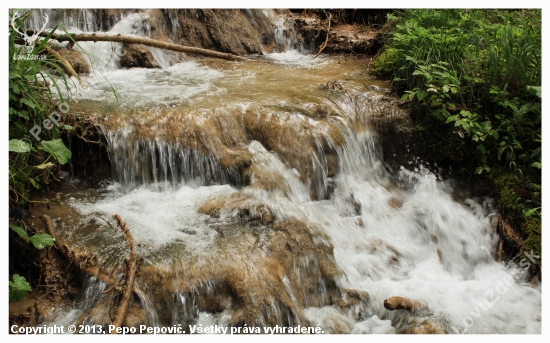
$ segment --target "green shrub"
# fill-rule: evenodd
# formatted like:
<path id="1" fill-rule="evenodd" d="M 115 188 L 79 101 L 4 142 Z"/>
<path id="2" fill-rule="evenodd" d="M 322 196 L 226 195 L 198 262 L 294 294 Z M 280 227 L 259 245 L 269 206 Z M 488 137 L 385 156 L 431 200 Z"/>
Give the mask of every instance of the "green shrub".
<path id="1" fill-rule="evenodd" d="M 394 30 L 385 44 L 384 51 L 374 63 L 371 72 L 384 77 L 391 77 L 394 89 L 403 94 L 401 99 L 411 101 L 413 116 L 417 123 L 420 137 L 426 150 L 426 158 L 437 161 L 439 165 L 450 164 L 459 165 L 469 178 L 477 174 L 494 179 L 500 203 L 515 223 L 524 230 L 525 246 L 540 252 L 540 200 L 542 116 L 541 103 L 541 10 L 423 9 L 410 9 L 390 16 Z M 532 188 L 533 199 L 522 199 L 512 188 L 527 185 Z"/>

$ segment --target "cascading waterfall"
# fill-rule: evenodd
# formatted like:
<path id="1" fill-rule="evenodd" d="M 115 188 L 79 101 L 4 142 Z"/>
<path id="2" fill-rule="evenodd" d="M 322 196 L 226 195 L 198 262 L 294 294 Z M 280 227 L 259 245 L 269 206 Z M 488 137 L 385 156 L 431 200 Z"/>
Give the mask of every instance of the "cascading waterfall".
<path id="1" fill-rule="evenodd" d="M 117 173 L 126 173 L 117 189 L 124 190 L 125 183 L 144 184 L 130 193 L 116 195 L 92 204 L 73 204 L 86 215 L 120 213 L 133 229 L 137 241 L 158 248 L 155 253 L 164 257 L 145 257 L 153 264 L 161 263 L 173 271 L 173 296 L 162 298 L 166 305 L 162 305 L 152 289 L 139 292 L 141 304 L 149 314 L 148 325 L 172 325 L 176 323 L 231 326 L 233 313 L 230 305 L 220 312 L 205 312 L 200 303 L 211 297 L 220 298 L 228 297 L 227 285 L 215 279 L 196 283 L 192 292 L 177 290 L 188 276 L 189 260 L 165 247 L 184 239 L 186 254 L 203 256 L 206 270 L 213 267 L 206 261 L 216 258 L 202 250 L 217 240 L 213 226 L 230 224 L 239 213 L 237 208 L 220 212 L 219 219 L 210 218 L 205 226 L 203 216 L 194 214 L 198 206 L 206 201 L 239 194 L 246 195 L 252 214 L 254 206 L 266 205 L 278 220 L 297 219 L 323 231 L 333 246 L 335 262 L 344 275 L 336 279 L 340 288 L 368 292 L 368 305 L 360 311 L 363 321 L 357 321 L 354 316 L 336 309 L 328 300 L 305 303 L 304 317 L 292 312 L 301 307 L 289 308 L 276 301 L 271 302 L 272 310 L 264 313 L 264 319 L 248 324 L 259 326 L 304 324 L 299 318 L 307 318 L 312 326 L 319 324 L 328 332 L 387 333 L 399 331 L 424 320 L 448 332 L 508 333 L 540 331 L 540 291 L 521 282 L 522 270 L 503 266 L 493 260 L 498 236 L 490 227 L 491 210 L 486 201 L 467 200 L 464 204 L 457 203 L 451 196 L 453 189 L 451 181 L 441 181 L 426 169 L 409 170 L 403 169 L 395 176 L 388 174 L 379 158 L 380 152 L 372 131 L 356 131 L 354 122 L 365 117 L 364 108 L 348 99 L 337 107 L 343 114 L 340 118 L 345 144 L 333 147 L 341 163 L 340 171 L 334 179 L 334 191 L 328 200 L 311 201 L 308 187 L 301 182 L 296 172 L 287 168 L 277 155 L 269 152 L 258 142 L 254 141 L 247 145 L 254 162 L 261 165 L 262 171 L 283 175 L 292 190 L 285 195 L 276 190 L 269 192 L 255 190 L 240 183 L 237 189 L 226 186 L 211 186 L 210 176 L 221 170 L 218 165 L 201 170 L 201 156 L 182 164 L 175 163 L 174 156 L 187 153 L 185 149 L 156 140 L 131 143 L 122 137 L 124 130 L 107 132 L 111 150 L 118 151 L 112 158 Z M 394 295 L 404 296 L 425 303 L 430 312 L 415 318 L 408 313 L 388 312 L 383 307 L 383 300 Z M 234 253 L 230 247 L 218 252 L 230 259 L 232 265 L 255 269 L 244 258 L 257 259 L 245 253 Z M 499 290 L 499 300 L 487 306 L 486 294 L 495 290 L 500 281 L 506 282 L 505 291 Z M 286 275 L 283 290 L 290 299 L 303 285 L 288 281 Z M 307 255 L 299 272 L 307 274 L 309 266 L 320 263 L 315 256 Z M 89 286 L 90 300 L 107 285 L 97 281 Z M 325 280 L 321 279 L 316 292 L 325 293 Z M 524 316 L 515 316 L 513 308 L 521 306 Z M 178 181 L 171 172 L 179 169 L 182 176 Z M 123 150 L 117 150 L 117 144 L 127 144 Z M 172 186 L 167 188 L 162 185 L 167 179 Z M 138 287 L 148 287 L 145 278 Z M 483 315 L 478 318 L 471 314 L 481 311 Z M 217 183 L 228 184 L 223 178 L 218 178 Z M 152 168 L 143 173 L 138 167 Z"/>
<path id="2" fill-rule="evenodd" d="M 289 51 L 235 67 L 213 61 L 177 63 L 159 70 L 110 70 L 113 84 L 129 88 L 128 97 L 121 100 L 125 111 L 109 112 L 109 107 L 98 109 L 108 145 L 114 183 L 102 189 L 102 196 L 68 201 L 79 214 L 60 223 L 60 235 L 85 255 L 94 254 L 101 278 L 88 275 L 79 305 L 54 319 L 57 324 L 81 323 L 102 324 L 110 322 L 108 308 L 114 296 L 105 289 L 124 277 L 119 238 L 110 230 L 99 227 L 96 218 L 120 214 L 132 232 L 142 262 L 130 311 L 129 326 L 141 323 L 151 326 L 191 325 L 250 326 L 321 326 L 326 333 L 397 333 L 420 327 L 446 333 L 541 333 L 541 290 L 524 282 L 526 271 L 512 264 L 506 266 L 493 260 L 498 237 L 490 222 L 494 213 L 489 199 L 455 200 L 453 180 L 444 180 L 424 167 L 392 173 L 384 165 L 376 133 L 371 122 L 373 103 L 362 97 L 326 89 L 325 82 L 343 74 L 349 93 L 360 93 L 362 84 L 350 70 L 354 64 L 321 57 L 315 60 Z M 385 310 L 384 300 L 393 296 L 407 297 L 424 305 L 418 313 Z M 112 28 L 112 32 L 143 34 L 142 13 L 128 15 Z M 274 18 L 275 41 L 288 49 L 296 48 L 296 38 L 285 29 L 284 17 Z M 95 89 L 82 90 L 84 105 L 93 102 Z"/>

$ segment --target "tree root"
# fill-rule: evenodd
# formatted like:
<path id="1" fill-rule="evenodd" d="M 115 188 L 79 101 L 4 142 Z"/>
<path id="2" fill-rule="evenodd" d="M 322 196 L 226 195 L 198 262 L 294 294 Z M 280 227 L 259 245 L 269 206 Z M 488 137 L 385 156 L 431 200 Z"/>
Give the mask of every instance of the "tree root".
<path id="1" fill-rule="evenodd" d="M 136 272 L 138 264 L 136 260 L 134 240 L 128 228 L 119 215 L 115 215 L 114 217 L 123 233 L 123 237 L 130 247 L 130 256 L 126 258 L 127 269 L 125 281 L 121 299 L 118 306 L 112 322 L 116 328 L 120 327 L 125 317 L 131 295 L 134 293 L 140 297 L 144 297 L 143 292 L 134 286 Z M 116 287 L 118 281 L 107 275 L 102 273 L 97 266 L 86 265 L 85 261 L 90 259 L 83 256 L 76 255 L 73 251 L 69 250 L 62 239 L 60 239 L 56 233 L 53 223 L 48 215 L 42 215 L 40 218 L 45 224 L 47 231 L 55 240 L 55 246 L 64 257 L 75 264 L 80 270 L 91 276 L 95 277 L 111 286 L 111 289 Z M 116 333 L 115 329 L 112 333 Z"/>
<path id="2" fill-rule="evenodd" d="M 313 58 L 315 58 L 320 55 L 322 51 L 326 48 L 327 45 L 329 40 L 331 24 L 332 15 L 333 14 L 329 13 L 328 23 L 328 27 L 326 39 L 324 43 L 320 46 L 320 50 L 319 51 Z"/>
<path id="3" fill-rule="evenodd" d="M 134 243 L 134 239 L 126 225 L 118 214 L 113 216 L 117 222 L 118 225 L 124 234 L 123 237 L 128 242 L 130 249 L 130 256 L 126 258 L 127 268 L 124 290 L 112 324 L 116 328 L 120 327 L 125 317 L 129 301 L 133 292 L 136 270 L 137 269 Z M 111 333 L 118 333 L 114 329 Z"/>

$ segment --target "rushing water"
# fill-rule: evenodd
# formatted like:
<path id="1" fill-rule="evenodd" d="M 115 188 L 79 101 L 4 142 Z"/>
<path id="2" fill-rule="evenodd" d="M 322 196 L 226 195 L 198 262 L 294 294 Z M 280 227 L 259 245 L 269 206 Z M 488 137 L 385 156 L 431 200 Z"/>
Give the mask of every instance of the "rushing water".
<path id="1" fill-rule="evenodd" d="M 144 259 L 133 304 L 147 315 L 141 320 L 150 325 L 238 325 L 238 311 L 257 311 L 248 326 L 297 325 L 320 325 L 326 333 L 395 333 L 413 327 L 432 325 L 448 333 L 541 333 L 541 289 L 524 283 L 524 271 L 513 265 L 506 266 L 493 260 L 499 237 L 489 224 L 493 212 L 487 199 L 454 200 L 452 180 L 443 180 L 423 167 L 391 173 L 385 168 L 376 136 L 369 121 L 373 105 L 363 97 L 348 96 L 366 92 L 356 61 L 340 57 L 313 57 L 291 50 L 239 63 L 207 59 L 162 63 L 163 69 L 118 69 L 116 63 L 84 79 L 87 87 L 79 89 L 74 107 L 103 121 L 115 182 L 102 188 L 99 196 L 89 189 L 84 197 L 68 201 L 74 212 L 57 223 L 64 240 L 81 250 L 98 255 L 98 265 L 115 279 L 121 280 L 120 239 L 109 228 L 101 228 L 99 218 L 119 214 L 126 222 L 136 240 L 138 256 Z M 86 281 L 82 302 L 57 319 L 57 323 L 103 323 L 97 309 L 110 304 L 100 299 L 109 284 L 90 276 Z M 289 219 L 305 224 L 314 249 L 287 251 L 291 267 L 271 267 L 286 264 L 277 251 L 280 237 L 301 241 L 298 235 L 280 236 L 275 223 L 289 223 Z M 427 308 L 424 312 L 387 311 L 382 304 L 390 296 L 401 296 L 417 300 Z M 368 301 L 361 306 L 337 307 L 332 289 L 368 292 Z M 141 34 L 137 28 L 145 13 L 126 16 L 110 32 Z M 247 172 L 238 164 L 224 165 L 223 156 L 248 156 Z M 292 38 L 291 34 L 282 35 L 284 18 L 275 19 L 277 39 Z M 95 45 L 94 55 L 106 58 L 113 47 Z M 343 84 L 342 91 L 326 85 L 334 79 Z M 323 266 L 334 262 L 338 272 L 331 274 Z M 208 203 L 217 204 L 215 213 L 204 209 Z M 118 103 L 109 87 L 118 90 Z M 338 170 L 330 170 L 336 159 Z M 266 213 L 274 219 L 265 221 Z"/>

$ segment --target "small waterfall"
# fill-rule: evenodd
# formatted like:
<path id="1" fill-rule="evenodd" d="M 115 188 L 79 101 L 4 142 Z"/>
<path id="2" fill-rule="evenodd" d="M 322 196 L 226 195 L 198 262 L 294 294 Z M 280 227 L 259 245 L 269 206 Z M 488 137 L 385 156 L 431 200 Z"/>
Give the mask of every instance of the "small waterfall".
<path id="1" fill-rule="evenodd" d="M 62 9 L 58 10 L 54 9 L 34 9 L 27 21 L 26 20 L 27 27 L 35 29 L 41 29 L 45 23 L 45 15 L 49 18 L 45 29 L 50 29 L 57 25 L 62 25 L 64 29 L 69 31 L 74 30 L 85 32 L 95 32 L 102 29 L 102 24 L 99 19 L 98 15 L 98 11 L 87 9 L 76 9 L 66 10 Z M 110 25 L 114 25 L 119 17 L 113 16 L 109 23 Z"/>
<path id="2" fill-rule="evenodd" d="M 311 42 L 301 42 L 295 29 L 293 20 L 285 13 L 281 13 L 275 10 L 269 9 L 261 10 L 267 18 L 271 21 L 274 28 L 273 33 L 275 43 L 283 49 L 282 51 L 273 51 L 276 52 L 286 52 L 295 50 L 301 53 L 310 53 L 312 49 L 312 44 L 307 44 Z"/>
<path id="3" fill-rule="evenodd" d="M 134 308 L 147 325 L 220 325 L 226 327 L 246 323 L 258 327 L 320 324 L 327 333 L 386 333 L 403 332 L 422 322 L 449 333 L 465 330 L 464 321 L 482 306 L 485 315 L 472 321 L 467 332 L 540 332 L 540 291 L 521 283 L 521 270 L 496 263 L 493 258 L 499 237 L 489 224 L 493 213 L 488 200 L 470 199 L 461 205 L 452 199 L 453 186 L 450 181 L 442 181 L 423 167 L 412 170 L 403 169 L 396 175 L 390 175 L 382 165 L 378 143 L 369 120 L 369 108 L 349 97 L 330 103 L 340 113 L 338 126 L 345 143 L 339 145 L 332 135 L 314 135 L 312 166 L 318 181 L 317 192 L 325 194 L 315 202 L 310 196 L 312 179 L 302 181 L 298 172 L 290 168 L 284 156 L 268 151 L 259 141 L 251 141 L 245 146 L 252 157 L 247 183 L 238 177 L 243 170 L 223 171 L 217 159 L 160 139 L 138 138 L 129 126 L 107 132 L 115 181 L 123 192 L 92 204 L 74 203 L 84 215 L 93 216 L 119 213 L 128 222 L 145 261 L 136 287 L 139 302 Z M 382 303 L 391 296 L 406 296 L 427 306 L 426 313 L 387 312 Z M 92 303 L 67 314 L 63 321 L 77 317 L 85 323 L 104 323 L 104 314 L 92 309 L 109 307 L 104 303 Z M 499 295 L 501 300 L 488 307 L 480 303 L 497 282 L 510 276 L 514 278 Z M 92 299 L 105 290 L 106 284 L 91 277 L 83 300 Z M 282 246 L 296 242 L 321 250 L 280 250 Z M 329 173 L 331 154 L 339 160 L 339 171 Z M 509 308 L 521 305 L 525 316 L 515 317 Z M 284 267 L 271 272 L 273 258 Z M 365 293 L 351 293 L 336 302 L 344 290 Z M 244 304 L 236 300 L 235 292 L 242 292 Z M 108 271 L 110 262 L 104 260 L 102 269 Z M 274 180 L 275 184 L 266 187 L 265 180 Z M 80 244 L 87 248 L 91 244 L 84 239 Z M 251 315 L 239 317 L 244 308 Z M 333 252 L 334 260 L 324 260 Z M 290 237 L 274 239 L 283 233 Z M 348 299 L 366 299 L 352 302 Z"/>
<path id="4" fill-rule="evenodd" d="M 224 169 L 220 166 L 218 159 L 212 155 L 204 155 L 197 151 L 183 147 L 178 143 L 169 143 L 158 138 L 151 140 L 135 137 L 130 128 L 125 128 L 107 132 L 104 127 L 104 132 L 109 144 L 109 157 L 112 164 L 113 180 L 120 182 L 124 190 L 128 191 L 142 185 L 153 185 L 157 190 L 168 189 L 192 182 L 198 185 L 229 184 L 241 187 L 242 181 L 239 172 L 231 167 Z"/>

